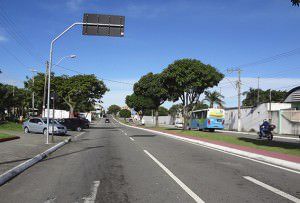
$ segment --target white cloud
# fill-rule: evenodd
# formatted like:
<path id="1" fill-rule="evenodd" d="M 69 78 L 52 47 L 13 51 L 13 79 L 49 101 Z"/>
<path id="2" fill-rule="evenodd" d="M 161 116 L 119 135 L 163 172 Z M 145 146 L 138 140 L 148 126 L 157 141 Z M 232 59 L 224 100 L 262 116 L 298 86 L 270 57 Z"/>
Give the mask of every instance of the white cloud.
<path id="1" fill-rule="evenodd" d="M 68 0 L 66 3 L 67 8 L 72 11 L 77 11 L 81 6 L 84 0 Z"/>
<path id="2" fill-rule="evenodd" d="M 5 36 L 0 34 L 0 42 L 3 42 L 8 40 Z"/>

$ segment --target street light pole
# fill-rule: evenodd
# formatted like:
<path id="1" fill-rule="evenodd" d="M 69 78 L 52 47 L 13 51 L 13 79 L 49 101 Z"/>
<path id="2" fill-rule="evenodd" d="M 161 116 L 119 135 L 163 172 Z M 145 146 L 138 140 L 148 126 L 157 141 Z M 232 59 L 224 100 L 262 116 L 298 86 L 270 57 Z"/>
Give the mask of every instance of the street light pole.
<path id="1" fill-rule="evenodd" d="M 50 88 L 51 80 L 50 76 L 52 67 L 52 60 L 54 44 L 58 39 L 75 26 L 77 25 L 94 26 L 101 27 L 99 26 L 112 27 L 116 27 L 120 28 L 125 26 L 123 25 L 118 24 L 102 23 L 97 23 L 79 22 L 75 22 L 64 30 L 64 31 L 52 40 L 50 46 L 49 60 L 48 79 L 48 88 L 47 97 L 48 95 L 47 102 L 47 139 L 46 144 L 49 144 L 49 123 L 50 105 Z M 123 35 L 123 33 L 120 34 Z"/>
<path id="2" fill-rule="evenodd" d="M 35 106 L 34 108 L 35 100 L 34 102 L 35 98 L 35 94 L 33 89 L 32 92 L 32 111 L 34 116 Z M 35 77 L 34 72 L 36 72 L 38 71 L 32 68 L 30 70 L 32 73 L 32 78 L 33 84 L 32 88 L 34 88 L 34 75 Z"/>

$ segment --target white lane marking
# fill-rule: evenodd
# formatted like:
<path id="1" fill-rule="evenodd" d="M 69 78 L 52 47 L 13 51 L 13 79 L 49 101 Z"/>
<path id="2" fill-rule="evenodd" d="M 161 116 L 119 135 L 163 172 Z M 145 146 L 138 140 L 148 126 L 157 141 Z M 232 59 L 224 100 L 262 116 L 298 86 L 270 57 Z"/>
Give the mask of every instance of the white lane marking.
<path id="1" fill-rule="evenodd" d="M 127 135 L 126 131 L 124 134 L 127 136 Z"/>
<path id="2" fill-rule="evenodd" d="M 273 137 L 276 138 L 283 139 L 296 140 L 300 140 L 300 138 L 292 137 L 276 136 Z"/>
<path id="3" fill-rule="evenodd" d="M 245 179 L 249 180 L 249 181 L 258 185 L 279 195 L 288 199 L 293 202 L 295 202 L 299 203 L 300 201 L 300 199 L 297 198 L 282 191 L 271 186 L 264 183 L 253 178 L 249 176 L 244 176 Z"/>
<path id="4" fill-rule="evenodd" d="M 79 135 L 74 136 L 75 139 L 84 134 L 86 132 L 82 132 L 78 134 Z"/>
<path id="5" fill-rule="evenodd" d="M 295 174 L 300 174 L 300 171 L 295 170 L 288 168 L 283 167 L 278 165 L 273 164 L 262 161 L 252 158 L 251 158 L 233 153 L 232 152 L 228 152 L 223 150 L 212 147 L 211 147 L 201 144 L 179 138 L 174 136 L 162 134 L 159 132 L 155 132 L 156 134 L 169 138 L 174 139 L 188 143 L 199 146 L 216 151 L 217 151 L 234 156 L 248 160 L 262 164 L 274 167 L 280 169 L 290 172 L 297 173 Z M 129 126 L 127 125 L 122 123 L 118 123 L 121 125 L 136 129 L 138 129 L 143 131 L 147 131 L 149 130 L 138 128 L 139 127 Z"/>
<path id="6" fill-rule="evenodd" d="M 300 171 L 298 171 L 291 169 L 287 168 L 272 164 L 262 161 L 247 157 L 236 154 L 229 152 L 218 149 L 203 145 L 196 143 L 190 142 L 188 141 L 175 138 L 173 139 L 175 139 L 195 145 L 199 146 L 213 150 L 221 152 L 227 154 L 235 156 L 241 158 L 245 159 L 262 164 L 270 166 L 284 170 L 298 174 L 300 174 Z"/>
<path id="7" fill-rule="evenodd" d="M 85 197 L 81 198 L 84 200 L 84 203 L 94 203 L 96 199 L 97 193 L 98 188 L 100 184 L 100 181 L 95 181 L 94 180 L 93 185 L 91 189 L 91 194 L 89 197 Z"/>
<path id="8" fill-rule="evenodd" d="M 135 141 L 132 137 L 128 137 L 133 141 Z"/>
<path id="9" fill-rule="evenodd" d="M 181 188 L 187 193 L 198 203 L 204 203 L 204 201 L 196 194 L 189 188 L 179 179 L 167 168 L 160 162 L 151 154 L 146 150 L 143 150 L 151 159 L 167 173 Z"/>

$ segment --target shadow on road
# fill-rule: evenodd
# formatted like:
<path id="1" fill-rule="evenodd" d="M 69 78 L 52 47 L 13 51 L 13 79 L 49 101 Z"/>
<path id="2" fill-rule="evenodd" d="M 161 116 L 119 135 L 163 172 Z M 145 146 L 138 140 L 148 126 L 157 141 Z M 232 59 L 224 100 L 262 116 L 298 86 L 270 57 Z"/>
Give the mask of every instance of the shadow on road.
<path id="1" fill-rule="evenodd" d="M 46 161 L 51 160 L 53 159 L 62 157 L 67 156 L 78 153 L 90 150 L 105 147 L 101 145 L 100 146 L 86 147 L 80 150 L 75 151 L 59 155 L 55 156 L 48 157 L 47 159 L 43 160 L 43 162 Z"/>
<path id="2" fill-rule="evenodd" d="M 120 127 L 90 127 L 90 129 L 117 129 Z"/>
<path id="3" fill-rule="evenodd" d="M 8 164 L 17 162 L 26 161 L 32 158 L 31 156 L 30 158 L 26 158 L 13 160 L 10 161 L 0 162 L 0 165 Z"/>
<path id="4" fill-rule="evenodd" d="M 254 139 L 243 137 L 239 137 L 238 139 L 246 142 L 253 143 L 253 144 L 261 146 L 276 147 L 287 149 L 296 149 L 300 150 L 300 144 L 298 143 L 289 143 L 281 141 L 277 141 L 271 140 L 273 141 L 263 140 Z"/>

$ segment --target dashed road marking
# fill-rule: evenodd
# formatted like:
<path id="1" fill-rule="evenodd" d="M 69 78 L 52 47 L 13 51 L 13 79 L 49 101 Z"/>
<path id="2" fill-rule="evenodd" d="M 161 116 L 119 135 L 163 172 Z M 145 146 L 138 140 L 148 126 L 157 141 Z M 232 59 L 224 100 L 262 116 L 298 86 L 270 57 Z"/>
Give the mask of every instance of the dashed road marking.
<path id="1" fill-rule="evenodd" d="M 77 135 L 73 137 L 76 139 L 80 136 L 84 134 L 86 132 L 82 132 Z"/>
<path id="2" fill-rule="evenodd" d="M 178 178 L 167 168 L 151 154 L 146 150 L 143 150 L 152 160 L 168 174 L 182 189 L 187 193 L 198 203 L 204 203 L 204 201 L 196 194 L 189 188 Z"/>
<path id="3" fill-rule="evenodd" d="M 91 193 L 89 197 L 86 197 L 82 198 L 84 201 L 84 203 L 94 203 L 96 199 L 97 193 L 98 188 L 100 184 L 100 181 L 95 181 L 94 180 L 93 185 L 91 189 Z"/>
<path id="4" fill-rule="evenodd" d="M 127 133 L 123 133 L 126 135 L 127 137 Z"/>
<path id="5" fill-rule="evenodd" d="M 135 141 L 132 137 L 128 137 L 133 141 Z"/>
<path id="6" fill-rule="evenodd" d="M 249 180 L 249 181 L 258 185 L 281 196 L 285 198 L 290 200 L 290 201 L 299 203 L 300 201 L 300 199 L 297 198 L 278 189 L 264 183 L 253 178 L 249 176 L 244 176 L 245 179 Z"/>

